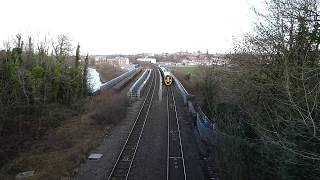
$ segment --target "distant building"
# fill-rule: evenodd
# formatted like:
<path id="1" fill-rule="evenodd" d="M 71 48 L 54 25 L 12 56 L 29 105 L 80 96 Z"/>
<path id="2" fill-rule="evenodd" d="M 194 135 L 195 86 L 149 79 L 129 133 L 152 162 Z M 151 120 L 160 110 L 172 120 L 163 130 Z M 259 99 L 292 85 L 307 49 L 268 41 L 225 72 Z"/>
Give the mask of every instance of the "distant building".
<path id="1" fill-rule="evenodd" d="M 163 57 L 167 57 L 171 54 L 167 53 L 163 53 L 159 55 Z"/>
<path id="2" fill-rule="evenodd" d="M 99 64 L 104 63 L 115 65 L 125 65 L 129 64 L 129 59 L 125 57 L 120 57 L 120 56 L 112 58 L 109 58 L 105 56 L 95 56 L 94 59 L 95 59 L 95 63 Z"/>
<path id="3" fill-rule="evenodd" d="M 212 58 L 211 61 L 212 64 L 217 65 L 226 65 L 230 64 L 230 59 L 225 58 L 221 58 L 217 57 L 216 58 Z"/>
<path id="4" fill-rule="evenodd" d="M 105 62 L 106 61 L 106 57 L 102 56 L 95 56 L 94 58 L 95 62 L 100 63 Z"/>
<path id="5" fill-rule="evenodd" d="M 129 64 L 129 59 L 124 57 L 114 57 L 116 58 L 107 59 L 106 61 L 108 64 L 119 65 L 125 65 Z"/>
<path id="6" fill-rule="evenodd" d="M 147 58 L 138 58 L 135 60 L 140 61 L 153 63 L 155 64 L 156 63 L 156 59 L 154 58 L 149 58 L 145 57 Z"/>
<path id="7" fill-rule="evenodd" d="M 139 53 L 141 54 L 136 54 L 137 56 L 142 57 L 151 57 L 155 55 L 154 53 Z"/>
<path id="8" fill-rule="evenodd" d="M 180 55 L 181 56 L 182 55 L 187 56 L 192 55 L 192 54 L 186 51 L 186 52 L 181 51 L 179 52 L 174 53 L 174 55 Z"/>
<path id="9" fill-rule="evenodd" d="M 192 56 L 189 58 L 192 62 L 196 62 L 200 63 L 206 61 L 210 60 L 209 59 L 207 56 L 203 55 L 199 55 L 197 56 Z"/>

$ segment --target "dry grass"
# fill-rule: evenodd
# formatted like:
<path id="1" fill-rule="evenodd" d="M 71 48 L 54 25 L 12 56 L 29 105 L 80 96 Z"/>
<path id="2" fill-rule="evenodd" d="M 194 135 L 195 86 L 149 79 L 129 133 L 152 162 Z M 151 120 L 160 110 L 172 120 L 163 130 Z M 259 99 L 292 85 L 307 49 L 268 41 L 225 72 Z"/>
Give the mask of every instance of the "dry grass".
<path id="1" fill-rule="evenodd" d="M 110 80 L 124 73 L 124 71 L 118 66 L 108 64 L 104 63 L 105 64 L 100 64 L 95 67 L 100 74 L 100 77 L 103 83 L 104 82 Z"/>
<path id="2" fill-rule="evenodd" d="M 243 91 L 248 87 L 243 87 L 243 81 L 241 80 L 244 75 L 235 70 L 233 71 L 227 68 L 217 66 L 213 67 L 209 66 L 199 66 L 189 71 L 182 68 L 176 68 L 172 71 L 175 75 L 187 90 L 191 94 L 195 95 L 197 100 L 202 101 L 203 95 L 202 88 L 201 88 L 204 84 L 204 80 L 207 79 L 216 85 L 218 89 L 215 95 L 215 99 L 217 103 L 231 103 L 235 104 L 240 102 L 240 98 L 239 92 Z M 189 76 L 189 72 L 191 72 Z M 211 77 L 208 79 L 207 77 Z"/>
<path id="3" fill-rule="evenodd" d="M 36 175 L 33 179 L 59 179 L 62 177 L 66 177 L 74 175 L 77 172 L 73 170 L 86 158 L 86 153 L 91 149 L 96 146 L 99 141 L 99 139 L 104 133 L 104 129 L 97 126 L 87 113 L 86 115 L 77 116 L 67 121 L 60 127 L 54 130 L 51 130 L 44 139 L 34 144 L 29 152 L 23 154 L 8 165 L 6 170 L 4 169 L 6 175 L 0 178 L 7 179 L 13 179 L 13 177 L 16 173 L 35 169 Z"/>
<path id="4" fill-rule="evenodd" d="M 87 112 L 69 119 L 62 122 L 62 125 L 54 129 L 51 129 L 43 139 L 31 145 L 31 148 L 27 152 L 22 154 L 11 162 L 3 167 L 0 172 L 0 179 L 14 179 L 14 176 L 19 172 L 34 170 L 36 175 L 31 179 L 40 179 L 53 180 L 60 179 L 64 177 L 71 177 L 77 174 L 79 165 L 86 159 L 89 151 L 98 145 L 100 141 L 110 130 L 113 124 L 121 120 L 126 113 L 128 102 L 124 94 L 103 93 L 95 97 L 92 97 L 91 103 L 89 105 Z M 117 116 L 122 113 L 121 117 Z"/>
<path id="5" fill-rule="evenodd" d="M 129 100 L 125 94 L 117 94 L 113 92 L 102 92 L 96 99 L 96 103 L 94 113 L 90 116 L 94 119 L 95 119 L 98 124 L 105 125 L 118 123 L 119 119 L 123 119 L 127 110 L 127 107 L 129 103 Z"/>
<path id="6" fill-rule="evenodd" d="M 200 67 L 195 67 L 193 71 L 190 72 L 183 68 L 176 68 L 172 71 L 189 93 L 190 93 L 197 96 L 198 97 L 200 97 L 201 92 L 199 90 L 199 80 L 200 74 L 199 76 Z"/>

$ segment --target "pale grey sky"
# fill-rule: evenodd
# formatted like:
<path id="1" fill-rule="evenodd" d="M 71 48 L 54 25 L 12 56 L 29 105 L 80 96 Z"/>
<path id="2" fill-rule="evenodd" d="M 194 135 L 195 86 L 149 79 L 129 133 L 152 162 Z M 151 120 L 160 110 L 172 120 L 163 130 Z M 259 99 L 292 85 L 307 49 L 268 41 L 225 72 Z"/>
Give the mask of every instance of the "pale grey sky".
<path id="1" fill-rule="evenodd" d="M 46 35 L 54 36 L 60 34 L 67 34 L 73 39 L 74 43 L 80 42 L 82 54 L 88 52 L 91 54 L 108 54 L 119 53 L 126 54 L 146 52 L 154 53 L 183 51 L 187 50 L 191 52 L 199 50 L 206 51 L 208 48 L 210 53 L 229 51 L 232 47 L 232 39 L 240 36 L 251 29 L 251 24 L 254 19 L 250 10 L 251 4 L 257 2 L 253 0 L 137 0 L 27 0 L 0 0 L 1 7 L 0 14 L 1 19 L 0 36 L 1 41 L 14 37 L 15 34 L 20 33 L 26 37 L 31 34 L 37 37 L 42 37 Z"/>

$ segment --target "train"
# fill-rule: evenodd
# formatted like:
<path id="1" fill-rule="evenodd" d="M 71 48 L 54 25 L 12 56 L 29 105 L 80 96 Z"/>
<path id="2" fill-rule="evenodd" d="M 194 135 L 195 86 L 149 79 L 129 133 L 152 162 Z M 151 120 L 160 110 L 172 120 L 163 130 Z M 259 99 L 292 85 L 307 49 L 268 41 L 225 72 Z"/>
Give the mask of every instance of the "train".
<path id="1" fill-rule="evenodd" d="M 172 75 L 170 71 L 169 71 L 165 68 L 161 66 L 160 66 L 162 78 L 163 78 L 163 82 L 166 86 L 170 86 L 172 85 L 174 80 Z"/>

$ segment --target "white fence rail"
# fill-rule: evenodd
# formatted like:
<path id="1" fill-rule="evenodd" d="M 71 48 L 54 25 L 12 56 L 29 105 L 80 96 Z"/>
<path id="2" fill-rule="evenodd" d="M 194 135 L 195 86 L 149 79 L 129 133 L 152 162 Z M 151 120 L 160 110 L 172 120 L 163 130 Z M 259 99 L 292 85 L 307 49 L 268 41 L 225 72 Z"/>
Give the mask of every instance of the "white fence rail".
<path id="1" fill-rule="evenodd" d="M 160 81 L 159 89 L 158 93 L 159 101 L 162 101 L 162 87 L 163 81 L 160 69 L 158 69 L 159 77 L 159 83 Z"/>
<path id="2" fill-rule="evenodd" d="M 179 89 L 179 93 L 180 93 L 183 99 L 184 103 L 184 105 L 187 105 L 189 96 L 190 96 L 186 89 L 185 89 L 181 83 L 178 79 L 179 78 L 177 78 L 172 74 L 176 87 Z"/>

